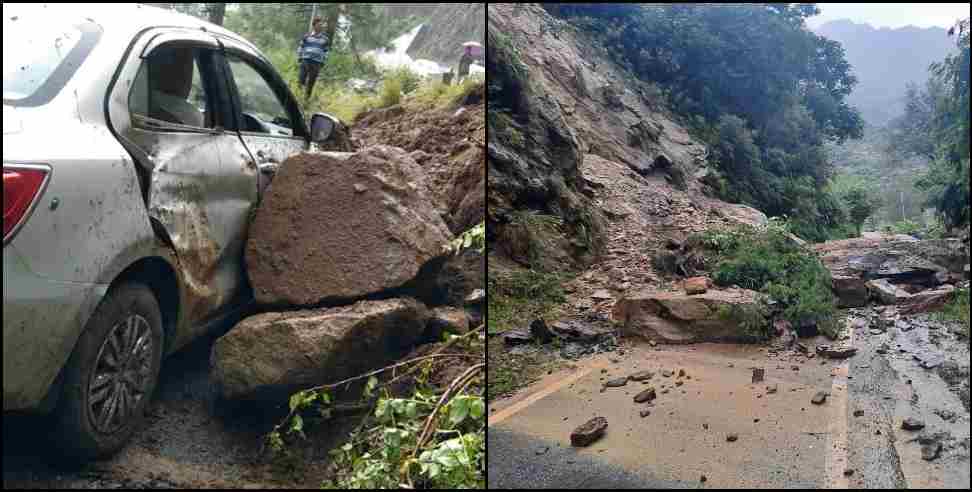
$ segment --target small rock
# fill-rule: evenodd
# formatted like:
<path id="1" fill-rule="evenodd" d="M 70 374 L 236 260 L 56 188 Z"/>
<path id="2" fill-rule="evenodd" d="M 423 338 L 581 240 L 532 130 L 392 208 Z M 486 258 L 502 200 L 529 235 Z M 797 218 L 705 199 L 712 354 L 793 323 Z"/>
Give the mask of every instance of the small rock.
<path id="1" fill-rule="evenodd" d="M 855 410 L 853 415 L 855 416 L 853 417 L 863 417 L 865 413 L 863 410 Z"/>
<path id="2" fill-rule="evenodd" d="M 532 342 L 532 337 L 530 334 L 523 331 L 518 331 L 514 330 L 503 333 L 502 338 L 504 342 L 507 346 L 514 346 L 528 344 Z"/>
<path id="3" fill-rule="evenodd" d="M 662 373 L 662 376 L 666 378 L 669 378 L 673 376 L 673 372 L 668 370 L 664 370 Z"/>
<path id="4" fill-rule="evenodd" d="M 554 337 L 554 335 L 548 327 L 543 319 L 537 319 L 532 322 L 530 326 L 530 333 L 533 338 L 544 344 L 551 342 Z"/>
<path id="5" fill-rule="evenodd" d="M 642 410 L 640 413 L 640 417 L 643 418 L 645 418 L 651 415 L 651 412 L 648 410 Z"/>
<path id="6" fill-rule="evenodd" d="M 767 385 L 766 392 L 769 395 L 776 394 L 778 390 L 778 388 L 776 384 L 768 386 Z"/>
<path id="7" fill-rule="evenodd" d="M 764 381 L 765 373 L 765 368 L 752 368 L 752 384 L 756 384 Z"/>
<path id="8" fill-rule="evenodd" d="M 654 377 L 654 373 L 647 371 L 642 371 L 629 376 L 628 380 L 638 382 L 642 382 L 650 380 Z"/>
<path id="9" fill-rule="evenodd" d="M 826 345 L 820 345 L 816 350 L 818 355 L 832 359 L 845 359 L 856 355 L 858 349 L 845 346 L 833 347 Z"/>
<path id="10" fill-rule="evenodd" d="M 707 292 L 709 284 L 709 279 L 704 277 L 696 277 L 687 279 L 683 283 L 683 288 L 688 295 L 695 295 L 704 294 Z"/>
<path id="11" fill-rule="evenodd" d="M 902 424 L 902 429 L 908 431 L 919 431 L 925 428 L 925 424 L 921 421 L 911 417 L 908 417 Z"/>
<path id="12" fill-rule="evenodd" d="M 610 292 L 604 289 L 602 289 L 597 291 L 591 295 L 591 299 L 598 300 L 609 300 L 614 299 Z"/>
<path id="13" fill-rule="evenodd" d="M 704 475 L 702 475 L 700 479 L 701 484 L 702 483 L 706 483 L 707 481 L 707 477 Z"/>
<path id="14" fill-rule="evenodd" d="M 729 434 L 726 439 L 728 443 L 729 442 L 732 443 L 738 441 L 738 435 L 733 433 L 734 434 Z"/>
<path id="15" fill-rule="evenodd" d="M 851 469 L 846 469 L 845 471 L 844 469 L 843 475 L 846 477 L 850 477 L 854 475 L 855 471 Z"/>
<path id="16" fill-rule="evenodd" d="M 675 385 L 677 386 L 675 387 L 679 387 L 683 386 L 684 382 L 682 381 L 676 381 Z"/>
<path id="17" fill-rule="evenodd" d="M 679 378 L 683 378 L 686 377 L 686 373 L 683 369 L 679 369 L 677 377 Z"/>
<path id="18" fill-rule="evenodd" d="M 613 388 L 622 387 L 626 385 L 629 379 L 625 377 L 623 378 L 619 378 L 611 380 L 605 383 L 605 387 L 609 388 Z"/>
<path id="19" fill-rule="evenodd" d="M 926 461 L 933 461 L 937 459 L 940 455 L 942 451 L 943 445 L 939 442 L 932 442 L 934 443 L 926 444 L 922 445 L 922 459 Z"/>
<path id="20" fill-rule="evenodd" d="M 829 392 L 820 391 L 812 398 L 811 403 L 815 405 L 823 405 L 826 401 L 829 396 Z"/>
<path id="21" fill-rule="evenodd" d="M 605 433 L 608 426 L 607 420 L 602 417 L 596 417 L 574 430 L 571 434 L 571 444 L 575 447 L 585 447 L 589 446 L 602 437 Z"/>
<path id="22" fill-rule="evenodd" d="M 656 399 L 656 390 L 653 388 L 648 388 L 640 393 L 633 398 L 636 403 L 643 403 L 650 402 Z"/>

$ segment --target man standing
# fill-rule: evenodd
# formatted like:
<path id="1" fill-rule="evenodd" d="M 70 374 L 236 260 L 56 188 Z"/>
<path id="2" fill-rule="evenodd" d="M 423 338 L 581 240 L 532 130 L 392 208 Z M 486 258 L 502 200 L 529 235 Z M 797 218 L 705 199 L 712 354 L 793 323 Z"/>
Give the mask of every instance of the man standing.
<path id="1" fill-rule="evenodd" d="M 322 30 L 322 22 L 320 17 L 314 17 L 312 24 L 313 31 L 303 36 L 300 42 L 297 54 L 299 65 L 299 84 L 305 88 L 305 99 L 309 99 L 319 73 L 330 47 L 330 41 L 327 36 Z"/>
<path id="2" fill-rule="evenodd" d="M 470 74 L 470 69 L 471 65 L 475 59 L 472 52 L 473 47 L 469 45 L 465 45 L 465 51 L 459 62 L 458 75 L 459 84 Z"/>

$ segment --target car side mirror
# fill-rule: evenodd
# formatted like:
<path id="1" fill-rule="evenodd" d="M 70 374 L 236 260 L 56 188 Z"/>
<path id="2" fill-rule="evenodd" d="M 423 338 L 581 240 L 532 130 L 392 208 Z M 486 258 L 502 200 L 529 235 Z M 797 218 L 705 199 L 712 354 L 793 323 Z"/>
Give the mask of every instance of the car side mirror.
<path id="1" fill-rule="evenodd" d="M 311 119 L 311 142 L 318 144 L 326 142 L 331 136 L 339 124 L 339 120 L 331 115 L 324 113 L 314 113 Z"/>

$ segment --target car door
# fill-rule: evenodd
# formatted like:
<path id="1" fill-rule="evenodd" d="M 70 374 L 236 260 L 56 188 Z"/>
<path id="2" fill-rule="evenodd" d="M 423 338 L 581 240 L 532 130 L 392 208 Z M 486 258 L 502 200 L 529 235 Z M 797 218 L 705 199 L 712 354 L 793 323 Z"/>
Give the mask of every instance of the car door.
<path id="1" fill-rule="evenodd" d="M 226 65 L 240 136 L 253 162 L 258 168 L 271 173 L 288 157 L 309 148 L 309 140 L 302 116 L 289 90 L 271 66 L 230 40 L 222 40 L 224 44 Z M 260 186 L 261 193 L 266 186 Z"/>
<path id="2" fill-rule="evenodd" d="M 215 38 L 203 31 L 167 31 L 146 47 L 128 93 L 128 108 L 131 124 L 119 130 L 144 171 L 149 214 L 170 242 L 177 255 L 185 287 L 183 313 L 189 326 L 198 327 L 244 294 L 247 283 L 243 266 L 243 254 L 251 210 L 257 201 L 257 169 L 235 131 L 226 127 L 233 120 L 222 50 Z"/>

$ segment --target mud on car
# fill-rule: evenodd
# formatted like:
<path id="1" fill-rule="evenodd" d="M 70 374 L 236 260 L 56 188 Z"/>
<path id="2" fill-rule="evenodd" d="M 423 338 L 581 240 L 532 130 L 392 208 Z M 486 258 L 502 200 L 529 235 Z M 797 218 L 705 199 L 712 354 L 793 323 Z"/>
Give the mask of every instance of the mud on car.
<path id="1" fill-rule="evenodd" d="M 330 115 L 314 114 L 309 126 L 284 81 L 255 46 L 230 31 L 192 17 L 145 6 L 117 4 L 102 6 L 62 4 L 48 6 L 3 4 L 3 411 L 51 414 L 59 453 L 80 459 L 103 458 L 120 450 L 133 434 L 157 383 L 162 359 L 246 307 L 253 299 L 244 270 L 243 254 L 250 214 L 265 186 L 264 176 L 290 155 L 327 140 L 337 122 Z"/>

